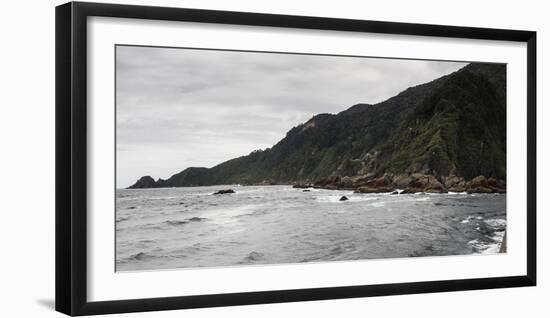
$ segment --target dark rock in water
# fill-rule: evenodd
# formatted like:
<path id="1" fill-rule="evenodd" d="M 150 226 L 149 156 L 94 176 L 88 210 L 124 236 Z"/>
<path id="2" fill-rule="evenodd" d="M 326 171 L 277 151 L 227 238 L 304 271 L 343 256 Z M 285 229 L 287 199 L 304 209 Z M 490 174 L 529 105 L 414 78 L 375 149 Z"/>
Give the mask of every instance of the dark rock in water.
<path id="1" fill-rule="evenodd" d="M 390 194 L 392 195 L 396 195 L 400 193 L 398 191 L 394 191 Z"/>
<path id="2" fill-rule="evenodd" d="M 313 186 L 310 184 L 295 184 L 294 183 L 293 188 L 305 189 L 310 188 Z"/>
<path id="3" fill-rule="evenodd" d="M 136 260 L 143 260 L 146 256 L 146 254 L 142 252 L 138 252 L 140 253 L 135 254 L 129 257 Z"/>
<path id="4" fill-rule="evenodd" d="M 138 207 L 134 206 L 130 206 L 130 207 L 127 208 L 129 209 L 135 209 Z"/>
<path id="5" fill-rule="evenodd" d="M 177 226 L 182 225 L 189 223 L 189 221 L 181 220 L 168 220 L 163 223 L 165 224 L 173 226 Z"/>
<path id="6" fill-rule="evenodd" d="M 306 189 L 304 190 L 301 191 L 303 192 L 309 192 L 312 190 Z"/>
<path id="7" fill-rule="evenodd" d="M 349 200 L 346 196 L 342 196 L 339 200 L 340 201 L 345 201 Z"/>
<path id="8" fill-rule="evenodd" d="M 208 220 L 207 218 L 196 217 L 192 217 L 185 220 L 170 220 L 163 222 L 166 224 L 173 226 L 178 226 L 187 224 L 190 222 L 200 222 Z"/>
<path id="9" fill-rule="evenodd" d="M 220 190 L 214 193 L 213 194 L 213 195 L 226 194 L 230 194 L 235 193 L 235 191 L 231 189 L 223 189 L 225 190 Z"/>
<path id="10" fill-rule="evenodd" d="M 206 221 L 207 219 L 208 218 L 196 217 L 192 217 L 188 219 L 188 221 L 195 222 Z"/>

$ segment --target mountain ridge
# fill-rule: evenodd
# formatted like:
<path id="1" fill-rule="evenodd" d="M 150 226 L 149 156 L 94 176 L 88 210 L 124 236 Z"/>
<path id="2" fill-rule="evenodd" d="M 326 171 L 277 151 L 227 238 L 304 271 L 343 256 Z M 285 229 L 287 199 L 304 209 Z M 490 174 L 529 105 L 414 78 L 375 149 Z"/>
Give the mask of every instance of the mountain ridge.
<path id="1" fill-rule="evenodd" d="M 343 187 L 335 179 L 347 177 L 372 180 L 384 176 L 408 176 L 416 174 L 432 175 L 442 182 L 442 177 L 455 176 L 470 181 L 481 175 L 498 180 L 500 189 L 505 182 L 506 172 L 506 66 L 501 64 L 471 63 L 459 70 L 426 83 L 411 87 L 382 102 L 374 104 L 356 104 L 336 114 L 317 114 L 304 123 L 290 129 L 285 136 L 271 148 L 254 151 L 249 154 L 223 162 L 211 168 L 190 167 L 168 178 L 155 180 L 149 176 L 141 177 L 131 188 L 143 188 L 197 186 L 224 184 L 319 184 Z"/>

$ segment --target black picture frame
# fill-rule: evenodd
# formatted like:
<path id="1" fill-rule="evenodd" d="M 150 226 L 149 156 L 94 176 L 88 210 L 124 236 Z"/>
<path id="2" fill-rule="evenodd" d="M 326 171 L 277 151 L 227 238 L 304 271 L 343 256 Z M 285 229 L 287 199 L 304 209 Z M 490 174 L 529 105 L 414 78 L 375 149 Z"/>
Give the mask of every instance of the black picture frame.
<path id="1" fill-rule="evenodd" d="M 56 310 L 69 315 L 85 315 L 257 304 L 392 295 L 441 292 L 526 286 L 536 286 L 536 32 L 511 30 L 357 20 L 192 9 L 71 2 L 56 7 L 56 219 L 56 289 L 55 302 Z M 87 118 L 87 72 L 87 18 L 92 16 L 244 25 L 376 33 L 389 34 L 523 42 L 527 44 L 527 250 L 527 275 L 518 276 L 371 285 L 219 294 L 89 302 L 86 295 L 87 287 Z"/>

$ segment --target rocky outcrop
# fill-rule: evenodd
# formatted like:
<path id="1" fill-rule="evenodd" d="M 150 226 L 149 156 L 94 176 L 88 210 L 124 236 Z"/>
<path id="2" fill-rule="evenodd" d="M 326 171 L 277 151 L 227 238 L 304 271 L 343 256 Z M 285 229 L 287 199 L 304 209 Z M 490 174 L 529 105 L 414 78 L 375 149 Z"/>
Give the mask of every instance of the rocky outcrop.
<path id="1" fill-rule="evenodd" d="M 442 177 L 442 181 L 445 187 L 451 192 L 465 192 L 467 189 L 468 185 L 464 178 L 457 176 L 453 175 L 451 176 L 446 176 Z"/>
<path id="2" fill-rule="evenodd" d="M 360 186 L 356 189 L 355 193 L 381 193 L 392 192 L 396 189 L 392 185 L 392 181 L 391 176 L 387 175 L 383 175 L 383 176 L 369 180 L 362 180 Z"/>
<path id="3" fill-rule="evenodd" d="M 404 193 L 415 193 L 419 192 L 434 193 L 447 193 L 447 190 L 439 180 L 435 177 L 431 175 L 415 174 L 410 175 L 410 181 L 407 187 L 405 188 Z"/>
<path id="4" fill-rule="evenodd" d="M 336 189 L 338 188 L 342 188 L 341 177 L 339 176 L 330 176 L 327 178 L 325 178 L 318 181 L 314 183 L 314 187 L 317 188 L 324 188 L 328 189 L 332 188 Z"/>
<path id="5" fill-rule="evenodd" d="M 392 182 L 395 187 L 399 189 L 404 189 L 408 187 L 410 183 L 414 180 L 412 176 L 408 175 L 398 175 L 393 178 Z"/>
<path id="6" fill-rule="evenodd" d="M 345 201 L 349 200 L 346 196 L 342 196 L 339 200 L 340 201 Z"/>
<path id="7" fill-rule="evenodd" d="M 150 176 L 144 176 L 140 178 L 136 183 L 129 187 L 129 189 L 151 188 L 155 187 L 156 183 L 154 179 Z"/>
<path id="8" fill-rule="evenodd" d="M 505 193 L 505 185 L 504 181 L 500 181 L 494 178 L 487 178 L 483 176 L 477 176 L 470 181 L 469 186 L 466 191 L 469 193 Z"/>
<path id="9" fill-rule="evenodd" d="M 381 176 L 346 176 L 342 177 L 338 176 L 334 176 L 318 181 L 313 187 L 327 189 L 353 190 L 357 193 L 387 193 L 398 194 L 397 189 L 404 189 L 400 194 L 421 193 L 438 193 L 457 192 L 480 193 L 506 193 L 506 185 L 504 181 L 493 178 L 487 178 L 484 176 L 478 176 L 469 181 L 459 176 L 442 176 L 438 177 L 431 175 L 416 173 L 411 174 L 399 175 L 385 174 Z"/>
<path id="10" fill-rule="evenodd" d="M 294 184 L 293 187 L 293 188 L 304 189 L 310 188 L 314 185 L 309 184 L 299 183 L 298 184 Z"/>
<path id="11" fill-rule="evenodd" d="M 489 186 L 487 179 L 483 176 L 477 176 L 470 181 L 470 184 L 467 190 L 468 193 L 492 193 L 491 187 L 490 189 Z"/>

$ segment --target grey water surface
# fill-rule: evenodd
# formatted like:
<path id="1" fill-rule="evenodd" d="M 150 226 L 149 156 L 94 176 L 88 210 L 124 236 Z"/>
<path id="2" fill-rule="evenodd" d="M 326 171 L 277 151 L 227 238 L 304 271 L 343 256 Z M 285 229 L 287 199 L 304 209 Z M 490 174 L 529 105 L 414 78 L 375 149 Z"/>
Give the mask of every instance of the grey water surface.
<path id="1" fill-rule="evenodd" d="M 333 261 L 403 257 L 497 253 L 506 227 L 506 194 L 494 194 L 355 194 L 351 191 L 312 189 L 305 191 L 287 186 L 247 186 L 229 185 L 223 186 L 148 189 L 118 189 L 116 195 L 116 271 L 125 271 L 181 268 Z M 218 189 L 235 189 L 235 194 L 213 195 Z M 349 201 L 338 201 L 344 194 Z"/>

